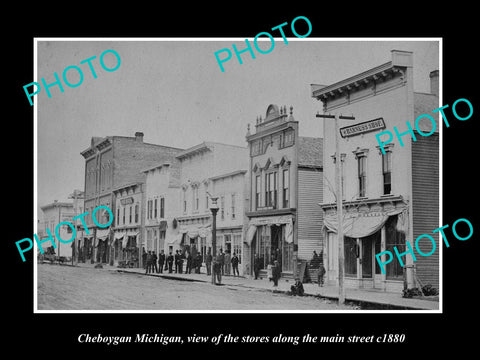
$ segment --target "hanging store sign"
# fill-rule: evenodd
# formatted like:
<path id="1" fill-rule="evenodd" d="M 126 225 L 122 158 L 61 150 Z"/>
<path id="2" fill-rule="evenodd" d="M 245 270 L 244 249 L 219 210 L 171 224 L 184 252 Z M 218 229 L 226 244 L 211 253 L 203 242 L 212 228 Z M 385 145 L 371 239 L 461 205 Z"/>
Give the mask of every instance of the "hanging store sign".
<path id="1" fill-rule="evenodd" d="M 340 128 L 340 133 L 343 138 L 357 135 L 377 130 L 386 128 L 383 118 L 376 118 L 378 119 L 371 120 L 353 125 L 348 127 Z"/>

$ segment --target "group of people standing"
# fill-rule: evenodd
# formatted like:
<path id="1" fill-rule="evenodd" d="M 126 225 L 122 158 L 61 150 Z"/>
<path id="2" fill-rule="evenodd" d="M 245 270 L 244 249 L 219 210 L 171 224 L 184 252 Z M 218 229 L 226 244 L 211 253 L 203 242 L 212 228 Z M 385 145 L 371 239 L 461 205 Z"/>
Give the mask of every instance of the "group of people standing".
<path id="1" fill-rule="evenodd" d="M 203 260 L 202 254 L 198 252 L 193 256 L 188 250 L 183 254 L 177 249 L 174 256 L 171 251 L 167 257 L 162 249 L 158 255 L 153 251 L 146 252 L 144 249 L 142 259 L 144 264 L 145 274 L 152 273 L 163 273 L 163 270 L 168 271 L 170 273 L 183 273 L 184 260 L 186 263 L 185 273 L 195 273 L 200 274 L 200 270 Z M 229 251 L 224 252 L 221 248 L 214 261 L 213 260 L 210 250 L 206 256 L 205 263 L 207 271 L 207 275 L 211 275 L 212 261 L 213 263 L 214 270 L 219 277 L 219 282 L 221 282 L 221 275 L 230 275 L 233 270 L 233 276 L 240 276 L 238 266 L 240 261 L 235 252 L 231 256 Z"/>

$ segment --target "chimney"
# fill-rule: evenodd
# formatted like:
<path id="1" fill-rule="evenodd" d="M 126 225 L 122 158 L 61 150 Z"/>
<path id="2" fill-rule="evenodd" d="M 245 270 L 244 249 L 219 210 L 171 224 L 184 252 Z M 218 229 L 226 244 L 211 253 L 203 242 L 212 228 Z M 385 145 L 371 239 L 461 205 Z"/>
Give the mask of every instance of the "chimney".
<path id="1" fill-rule="evenodd" d="M 143 132 L 136 132 L 135 135 L 135 140 L 139 142 L 143 142 L 143 138 L 144 134 Z"/>
<path id="2" fill-rule="evenodd" d="M 435 70 L 430 72 L 430 92 L 438 97 L 439 95 L 439 70 Z"/>

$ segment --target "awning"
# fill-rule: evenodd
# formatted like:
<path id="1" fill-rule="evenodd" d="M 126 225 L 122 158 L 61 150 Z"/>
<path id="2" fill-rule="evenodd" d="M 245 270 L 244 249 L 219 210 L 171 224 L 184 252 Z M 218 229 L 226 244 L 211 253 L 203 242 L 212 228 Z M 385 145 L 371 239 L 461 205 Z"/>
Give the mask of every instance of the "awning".
<path id="1" fill-rule="evenodd" d="M 108 237 L 110 230 L 111 229 L 97 229 L 96 234 L 97 241 L 98 240 L 104 240 Z"/>
<path id="2" fill-rule="evenodd" d="M 122 232 L 115 232 L 114 235 L 114 239 L 117 240 L 123 238 L 126 234 L 126 232 L 124 231 L 120 231 Z"/>
<path id="3" fill-rule="evenodd" d="M 344 236 L 355 238 L 362 238 L 373 234 L 382 228 L 389 217 L 395 215 L 402 213 L 404 209 L 400 210 L 396 210 L 389 212 L 383 212 L 367 213 L 363 214 L 359 213 L 351 214 L 346 213 L 343 222 L 343 230 Z M 324 226 L 326 226 L 329 231 L 336 233 L 338 227 L 337 214 L 332 214 L 324 217 Z"/>
<path id="4" fill-rule="evenodd" d="M 290 222 L 286 224 L 285 229 L 285 239 L 286 243 L 290 244 L 293 243 L 293 223 L 291 219 Z"/>
<path id="5" fill-rule="evenodd" d="M 264 217 L 252 218 L 249 223 L 249 225 L 253 225 L 257 226 L 264 225 L 274 225 L 287 224 L 292 222 L 292 216 L 267 216 L 269 217 Z"/>
<path id="6" fill-rule="evenodd" d="M 198 236 L 206 238 L 209 232 L 211 232 L 211 224 L 195 224 L 193 225 L 186 225 L 180 226 L 179 231 L 182 234 L 186 233 L 189 238 L 194 238 Z"/>
<path id="7" fill-rule="evenodd" d="M 250 224 L 247 231 L 247 235 L 245 240 L 243 241 L 246 243 L 250 246 L 257 229 L 257 226 Z"/>
<path id="8" fill-rule="evenodd" d="M 182 239 L 184 233 L 179 232 L 178 234 L 171 236 L 168 240 L 167 238 L 167 243 L 169 244 L 180 243 Z"/>
<path id="9" fill-rule="evenodd" d="M 126 233 L 127 237 L 130 236 L 138 236 L 139 234 L 139 230 L 137 229 L 129 229 L 125 231 L 127 232 Z"/>

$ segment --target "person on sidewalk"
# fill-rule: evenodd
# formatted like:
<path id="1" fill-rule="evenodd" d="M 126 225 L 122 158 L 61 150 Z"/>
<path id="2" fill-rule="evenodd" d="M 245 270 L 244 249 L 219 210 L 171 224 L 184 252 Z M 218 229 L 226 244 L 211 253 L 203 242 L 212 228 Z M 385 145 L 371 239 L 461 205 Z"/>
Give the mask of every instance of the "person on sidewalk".
<path id="1" fill-rule="evenodd" d="M 182 274 L 183 272 L 184 255 L 184 254 L 181 253 L 181 251 L 179 251 L 179 273 Z"/>
<path id="2" fill-rule="evenodd" d="M 230 275 L 231 269 L 231 257 L 230 252 L 228 249 L 225 253 L 224 258 L 224 267 L 225 269 L 224 274 L 226 275 Z"/>
<path id="3" fill-rule="evenodd" d="M 202 264 L 202 256 L 200 252 L 198 252 L 195 259 L 195 273 L 199 274 L 201 273 L 200 271 Z"/>
<path id="4" fill-rule="evenodd" d="M 218 254 L 215 259 L 214 257 L 213 266 L 213 270 L 215 275 L 214 278 L 215 284 L 221 284 L 222 272 L 222 264 L 221 262 L 222 258 L 221 254 Z"/>
<path id="5" fill-rule="evenodd" d="M 278 260 L 275 260 L 272 269 L 272 278 L 274 285 L 272 286 L 277 287 L 278 285 L 278 281 L 281 275 L 281 271 L 280 266 Z"/>
<path id="6" fill-rule="evenodd" d="M 254 273 L 255 277 L 254 278 L 255 280 L 258 279 L 259 274 L 261 266 L 260 259 L 258 253 L 256 253 L 254 259 Z"/>
<path id="7" fill-rule="evenodd" d="M 174 256 L 173 257 L 171 250 L 167 258 L 168 269 L 169 273 L 172 273 L 173 270 Z"/>
<path id="8" fill-rule="evenodd" d="M 318 283 L 319 287 L 322 287 L 324 283 L 324 275 L 326 271 L 325 270 L 323 263 L 320 263 L 318 271 Z"/>
<path id="9" fill-rule="evenodd" d="M 142 259 L 143 268 L 146 269 L 146 262 L 147 254 L 145 250 L 145 248 L 143 248 Z"/>
<path id="10" fill-rule="evenodd" d="M 303 296 L 304 294 L 304 290 L 302 282 L 297 278 L 295 284 L 291 286 L 291 293 L 292 295 L 296 295 Z"/>
<path id="11" fill-rule="evenodd" d="M 151 269 L 152 256 L 151 251 L 148 251 L 147 255 L 146 256 L 146 270 L 145 274 L 146 274 L 150 273 Z"/>
<path id="12" fill-rule="evenodd" d="M 207 271 L 207 275 L 211 275 L 212 267 L 211 269 L 212 263 L 212 255 L 210 250 L 209 248 L 206 258 L 206 262 L 205 260 Z"/>
<path id="13" fill-rule="evenodd" d="M 234 277 L 236 272 L 238 277 L 239 275 L 238 265 L 239 263 L 239 259 L 235 252 L 234 252 L 232 257 L 231 259 L 231 263 L 233 271 L 233 275 Z"/>
<path id="14" fill-rule="evenodd" d="M 177 249 L 176 252 L 174 256 L 175 269 L 175 273 L 178 273 L 179 269 L 179 263 L 180 257 L 179 252 Z"/>
<path id="15" fill-rule="evenodd" d="M 155 251 L 154 252 L 153 250 L 152 255 L 151 272 L 156 273 L 158 273 L 157 260 L 158 259 L 157 255 Z"/>
<path id="16" fill-rule="evenodd" d="M 165 263 L 166 258 L 164 253 L 164 249 L 163 251 L 162 249 L 158 257 L 158 273 L 163 273 L 163 267 Z"/>
<path id="17" fill-rule="evenodd" d="M 186 257 L 186 269 L 185 273 L 186 273 L 190 274 L 192 269 L 192 257 L 188 251 L 187 250 L 185 255 Z"/>
<path id="18" fill-rule="evenodd" d="M 225 256 L 222 249 L 220 249 L 217 260 L 219 264 L 221 273 L 221 275 L 224 275 Z"/>

